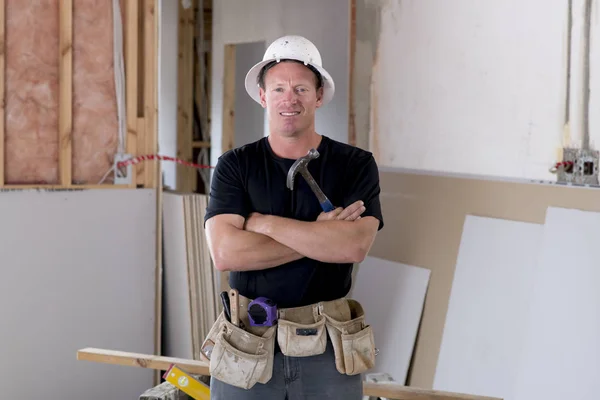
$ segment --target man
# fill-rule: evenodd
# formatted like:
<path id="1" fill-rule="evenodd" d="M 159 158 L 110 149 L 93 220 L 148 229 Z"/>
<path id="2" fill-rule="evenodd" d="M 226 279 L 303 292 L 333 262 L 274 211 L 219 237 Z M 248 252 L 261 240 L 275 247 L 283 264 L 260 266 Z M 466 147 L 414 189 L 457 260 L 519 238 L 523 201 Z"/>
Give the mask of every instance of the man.
<path id="1" fill-rule="evenodd" d="M 249 95 L 266 109 L 270 135 L 255 142 L 227 152 L 220 157 L 214 171 L 205 223 L 210 252 L 217 269 L 230 272 L 230 286 L 247 298 L 268 297 L 280 308 L 296 307 L 338 299 L 347 295 L 350 288 L 353 263 L 360 263 L 370 250 L 376 234 L 383 226 L 379 197 L 379 171 L 371 153 L 333 140 L 315 131 L 315 111 L 332 100 L 335 88 L 333 79 L 322 66 L 320 53 L 310 40 L 297 36 L 285 36 L 272 43 L 265 53 L 264 58 L 249 71 L 246 78 L 246 88 Z M 362 400 L 362 376 L 341 374 L 336 370 L 332 346 L 329 340 L 324 354 L 306 357 L 286 357 L 276 346 L 272 377 L 266 385 L 258 383 L 248 391 L 211 378 L 211 399 L 331 399 Z M 316 148 L 321 155 L 308 164 L 308 169 L 324 192 L 337 208 L 325 214 L 307 183 L 300 175 L 296 176 L 294 191 L 286 187 L 287 172 L 295 160 L 306 155 L 311 148 Z"/>

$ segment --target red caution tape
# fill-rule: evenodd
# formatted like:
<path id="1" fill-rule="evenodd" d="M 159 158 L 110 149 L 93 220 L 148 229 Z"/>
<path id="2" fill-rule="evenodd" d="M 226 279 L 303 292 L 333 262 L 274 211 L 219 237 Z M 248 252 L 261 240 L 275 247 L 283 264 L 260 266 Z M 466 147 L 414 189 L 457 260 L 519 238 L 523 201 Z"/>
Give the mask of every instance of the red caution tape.
<path id="1" fill-rule="evenodd" d="M 196 168 L 208 169 L 209 168 L 214 168 L 213 166 L 197 164 L 172 157 L 159 155 L 155 154 L 149 155 L 143 155 L 135 157 L 125 161 L 117 162 L 117 168 L 121 168 L 130 165 L 137 164 L 143 161 L 150 160 L 157 160 L 172 161 L 184 165 Z"/>

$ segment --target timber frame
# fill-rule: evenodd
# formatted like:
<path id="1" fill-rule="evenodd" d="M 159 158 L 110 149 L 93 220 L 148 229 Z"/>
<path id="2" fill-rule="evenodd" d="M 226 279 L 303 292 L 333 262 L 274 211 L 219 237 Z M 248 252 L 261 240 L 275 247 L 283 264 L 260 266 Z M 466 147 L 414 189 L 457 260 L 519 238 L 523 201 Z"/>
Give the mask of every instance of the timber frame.
<path id="1" fill-rule="evenodd" d="M 184 7 L 183 3 L 179 1 L 178 38 L 177 109 L 177 158 L 187 162 L 209 164 L 211 147 L 210 122 L 211 96 L 212 28 L 212 18 L 213 0 L 190 0 L 188 5 Z M 196 170 L 180 164 L 176 166 L 176 190 L 181 192 L 206 194 L 209 190 L 207 182 L 202 180 Z"/>
<path id="2" fill-rule="evenodd" d="M 125 0 L 123 22 L 124 40 L 123 44 L 125 68 L 126 116 L 126 135 L 127 153 L 133 156 L 156 154 L 158 150 L 158 131 L 157 124 L 158 102 L 158 23 L 157 0 Z M 0 121 L 0 189 L 87 189 L 110 188 L 157 188 L 159 184 L 159 161 L 153 160 L 132 165 L 131 183 L 127 185 L 116 185 L 112 183 L 87 185 L 72 184 L 72 143 L 73 123 L 72 119 L 73 95 L 73 4 L 74 0 L 60 0 L 59 5 L 60 26 L 59 33 L 59 83 L 58 164 L 59 183 L 55 184 L 5 184 L 5 113 L 6 95 L 5 91 L 6 43 L 6 0 L 0 0 L 0 45 L 2 49 L 0 53 Z"/>

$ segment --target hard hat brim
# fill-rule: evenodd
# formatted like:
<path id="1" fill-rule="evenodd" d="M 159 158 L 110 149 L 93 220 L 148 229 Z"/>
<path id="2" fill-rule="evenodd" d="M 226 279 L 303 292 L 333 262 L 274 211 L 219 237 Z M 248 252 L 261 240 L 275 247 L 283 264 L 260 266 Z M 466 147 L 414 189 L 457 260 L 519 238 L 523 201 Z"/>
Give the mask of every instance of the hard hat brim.
<path id="1" fill-rule="evenodd" d="M 269 63 L 277 60 L 274 58 L 264 60 L 254 65 L 248 72 L 245 78 L 245 88 L 249 96 L 259 104 L 261 103 L 259 88 L 257 81 L 258 76 L 262 68 Z M 335 92 L 335 85 L 332 77 L 323 67 L 313 64 L 309 64 L 313 67 L 323 76 L 323 97 L 322 104 L 323 106 L 331 101 Z"/>

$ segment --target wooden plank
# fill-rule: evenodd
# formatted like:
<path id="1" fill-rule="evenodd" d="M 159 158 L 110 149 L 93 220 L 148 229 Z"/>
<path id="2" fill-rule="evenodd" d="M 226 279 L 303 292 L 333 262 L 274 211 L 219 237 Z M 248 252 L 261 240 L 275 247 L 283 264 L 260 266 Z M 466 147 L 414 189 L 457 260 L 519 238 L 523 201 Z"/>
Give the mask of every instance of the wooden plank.
<path id="1" fill-rule="evenodd" d="M 348 102 L 349 118 L 348 145 L 356 146 L 357 142 L 354 105 L 354 77 L 356 53 L 356 0 L 349 0 L 350 16 L 350 22 L 349 30 L 350 34 L 349 45 L 349 88 L 348 86 L 349 93 Z"/>
<path id="2" fill-rule="evenodd" d="M 190 374 L 209 375 L 209 365 L 203 361 L 145 354 L 94 348 L 85 348 L 77 351 L 77 360 L 81 360 L 118 365 L 153 369 L 165 371 L 172 365 L 176 365 Z"/>
<path id="3" fill-rule="evenodd" d="M 5 0 L 0 0 L 0 123 L 0 187 L 4 185 L 5 177 L 4 164 L 5 166 L 5 46 L 5 30 L 6 26 L 5 19 Z"/>
<path id="4" fill-rule="evenodd" d="M 143 87 L 144 105 L 143 113 L 145 121 L 145 142 L 146 154 L 156 154 L 158 150 L 158 133 L 157 124 L 158 102 L 157 85 L 159 77 L 158 76 L 157 60 L 158 28 L 156 8 L 156 0 L 144 0 L 144 55 L 144 83 Z M 144 182 L 146 187 L 156 188 L 160 179 L 159 161 L 145 161 L 145 175 Z"/>
<path id="5" fill-rule="evenodd" d="M 138 152 L 141 156 L 142 152 L 145 156 L 146 152 L 145 128 L 146 120 L 142 117 L 143 118 L 138 117 L 136 122 L 137 136 Z M 136 180 L 137 185 L 145 187 L 145 173 L 147 161 L 145 161 L 137 164 L 136 175 L 137 175 Z"/>
<path id="6" fill-rule="evenodd" d="M 194 148 L 210 148 L 211 144 L 209 141 L 193 141 L 192 146 Z"/>
<path id="7" fill-rule="evenodd" d="M 160 355 L 162 351 L 162 317 L 163 313 L 162 309 L 163 299 L 162 301 L 163 287 L 163 194 L 164 196 L 161 176 L 162 172 L 161 164 L 157 161 L 155 165 L 156 176 L 154 180 L 157 186 L 156 193 L 157 198 L 156 205 L 156 235 L 155 282 L 156 282 L 155 291 L 155 354 Z M 155 385 L 160 381 L 161 377 L 158 370 L 155 374 Z"/>
<path id="8" fill-rule="evenodd" d="M 211 103 L 212 83 L 212 4 L 213 0 L 204 0 L 203 3 L 204 10 L 203 14 L 204 20 L 204 41 L 207 45 L 205 54 L 206 60 L 205 69 L 206 67 L 206 73 L 205 89 L 207 94 L 205 99 L 206 103 L 204 109 L 207 110 L 207 124 L 208 138 L 210 141 L 211 135 Z"/>
<path id="9" fill-rule="evenodd" d="M 19 189 L 26 190 L 30 189 L 53 190 L 60 190 L 95 189 L 120 189 L 129 188 L 129 185 L 117 185 L 109 184 L 111 185 L 101 184 L 87 184 L 79 185 L 73 184 L 69 185 L 51 184 L 22 184 L 24 185 L 16 184 L 9 184 L 1 187 L 0 189 Z"/>
<path id="10" fill-rule="evenodd" d="M 210 122 L 209 94 L 207 91 L 207 80 L 211 78 L 207 75 L 208 69 L 206 64 L 209 48 L 210 50 L 209 42 L 206 38 L 207 30 L 207 24 L 209 27 L 211 22 L 207 23 L 207 16 L 204 10 L 205 4 L 208 0 L 197 0 L 196 8 L 197 26 L 200 25 L 195 31 L 195 42 L 194 69 L 195 83 L 194 102 L 200 126 L 199 135 L 194 135 L 192 146 L 192 153 L 196 157 L 210 158 Z M 208 193 L 209 188 L 203 178 L 196 181 L 195 193 Z M 197 177 L 198 173 L 193 175 Z"/>
<path id="11" fill-rule="evenodd" d="M 229 150 L 233 149 L 235 138 L 235 80 L 236 58 L 236 44 L 226 44 L 224 51 L 224 65 L 223 88 L 222 140 L 221 155 Z M 229 272 L 225 271 L 220 271 L 220 286 L 221 291 L 229 289 L 228 280 Z"/>
<path id="12" fill-rule="evenodd" d="M 225 44 L 224 59 L 223 94 L 222 135 L 222 146 L 221 153 L 224 153 L 229 150 L 233 149 L 235 136 L 235 79 L 236 57 L 236 44 Z"/>
<path id="13" fill-rule="evenodd" d="M 144 14 L 144 4 L 143 0 L 134 0 L 138 2 L 137 35 L 137 87 L 136 106 L 137 128 L 137 151 L 138 155 L 144 154 L 148 154 L 147 149 L 144 113 L 144 79 L 145 81 L 144 68 L 145 64 L 144 59 L 145 53 Z M 146 182 L 146 171 L 148 164 L 146 162 L 137 164 L 136 173 L 136 181 L 138 186 L 147 187 Z"/>
<path id="14" fill-rule="evenodd" d="M 378 383 L 371 383 L 363 382 L 363 395 L 372 398 L 383 398 L 399 400 L 503 400 L 503 399 L 437 391 L 428 390 L 403 386 L 398 384 Z M 140 400 L 187 400 L 191 398 L 175 386 L 165 381 L 164 383 L 148 390 L 140 398 Z"/>
<path id="15" fill-rule="evenodd" d="M 158 131 L 157 126 L 158 104 L 158 95 L 157 91 L 158 77 L 157 57 L 158 53 L 158 23 L 157 0 L 142 0 L 143 10 L 143 52 L 144 56 L 143 71 L 143 98 L 144 154 L 158 154 Z M 156 242 L 155 265 L 155 339 L 155 354 L 160 355 L 162 351 L 161 343 L 162 339 L 161 329 L 162 323 L 162 266 L 162 250 L 163 246 L 162 225 L 162 198 L 163 194 L 162 181 L 162 172 L 160 160 L 144 161 L 144 184 L 146 188 L 156 188 Z M 157 385 L 160 381 L 160 371 L 156 371 L 154 378 Z"/>
<path id="16" fill-rule="evenodd" d="M 85 348 L 77 351 L 77 360 L 81 360 L 118 365 L 166 370 L 172 365 L 176 365 L 190 374 L 210 376 L 208 364 L 202 361 L 137 353 L 94 348 Z M 380 397 L 401 400 L 504 400 L 497 398 L 431 390 L 390 383 L 383 383 L 363 382 L 363 392 L 364 396 Z"/>
<path id="17" fill-rule="evenodd" d="M 192 146 L 193 136 L 194 110 L 194 39 L 195 35 L 194 31 L 195 21 L 194 5 L 195 1 L 191 1 L 191 6 L 184 8 L 183 2 L 179 2 L 178 47 L 178 85 L 177 89 L 178 95 L 177 120 L 177 157 L 188 162 L 193 161 L 193 150 Z M 185 192 L 194 192 L 196 187 L 196 171 L 187 166 L 178 164 L 176 168 L 177 172 L 176 185 L 178 191 Z"/>
<path id="18" fill-rule="evenodd" d="M 126 7 L 125 14 L 126 18 L 125 25 L 125 54 L 126 98 L 126 124 L 127 128 L 126 141 L 127 146 L 126 149 L 127 153 L 133 156 L 138 156 L 138 148 L 137 116 L 138 80 L 138 1 L 125 1 Z M 137 172 L 138 165 L 132 165 L 131 187 L 137 187 Z"/>
<path id="19" fill-rule="evenodd" d="M 503 400 L 499 398 L 487 397 L 447 392 L 423 389 L 390 383 L 383 383 L 363 382 L 363 394 L 366 396 L 386 398 L 400 400 Z"/>
<path id="20" fill-rule="evenodd" d="M 59 109 L 59 181 L 62 186 L 70 186 L 72 182 L 72 108 L 73 86 L 72 82 L 73 56 L 73 0 L 64 0 L 59 3 L 59 16 L 60 20 L 59 39 L 59 47 L 60 51 L 59 58 Z"/>
<path id="21" fill-rule="evenodd" d="M 138 78 L 138 94 L 137 117 L 144 117 L 144 99 L 145 71 L 145 62 L 143 62 L 145 54 L 145 33 L 144 22 L 145 18 L 144 5 L 144 0 L 138 0 L 138 72 L 137 76 Z"/>

